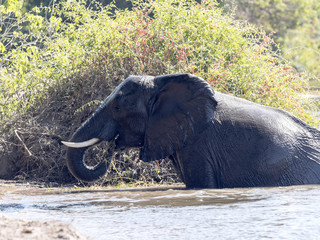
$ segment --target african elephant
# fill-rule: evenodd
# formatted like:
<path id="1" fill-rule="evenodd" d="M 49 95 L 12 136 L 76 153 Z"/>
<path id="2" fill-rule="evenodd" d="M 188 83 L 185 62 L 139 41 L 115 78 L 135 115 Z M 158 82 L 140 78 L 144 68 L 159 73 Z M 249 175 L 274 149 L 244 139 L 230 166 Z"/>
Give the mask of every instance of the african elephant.
<path id="1" fill-rule="evenodd" d="M 111 141 L 116 138 L 115 144 L 117 148 L 132 147 L 140 147 L 140 159 L 146 162 L 162 159 L 167 157 L 172 160 L 177 171 L 188 188 L 220 188 L 297 185 L 302 184 L 320 184 L 320 131 L 310 126 L 286 111 L 261 105 L 239 98 L 214 91 L 208 83 L 199 77 L 188 74 L 172 74 L 160 76 L 130 76 L 119 85 L 105 100 L 97 110 L 74 134 L 69 142 L 63 142 L 68 146 L 67 155 L 67 164 L 70 171 L 77 178 L 84 181 L 93 181 L 98 179 L 106 173 L 106 165 L 104 161 L 92 169 L 84 163 L 83 157 L 87 148 L 99 141 Z"/>

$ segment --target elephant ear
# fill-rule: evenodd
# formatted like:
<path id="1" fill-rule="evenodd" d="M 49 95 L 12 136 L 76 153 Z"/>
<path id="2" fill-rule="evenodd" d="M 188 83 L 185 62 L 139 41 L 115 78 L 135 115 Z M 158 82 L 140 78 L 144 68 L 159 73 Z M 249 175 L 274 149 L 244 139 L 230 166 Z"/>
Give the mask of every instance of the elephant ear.
<path id="1" fill-rule="evenodd" d="M 141 159 L 144 161 L 151 161 L 161 159 L 173 154 L 176 151 L 194 142 L 199 135 L 207 126 L 210 121 L 214 118 L 214 114 L 217 103 L 214 97 L 214 92 L 210 85 L 201 78 L 188 74 L 175 74 L 156 77 L 154 83 L 155 92 L 151 98 L 148 107 L 149 118 L 146 129 L 143 149 L 141 151 Z"/>

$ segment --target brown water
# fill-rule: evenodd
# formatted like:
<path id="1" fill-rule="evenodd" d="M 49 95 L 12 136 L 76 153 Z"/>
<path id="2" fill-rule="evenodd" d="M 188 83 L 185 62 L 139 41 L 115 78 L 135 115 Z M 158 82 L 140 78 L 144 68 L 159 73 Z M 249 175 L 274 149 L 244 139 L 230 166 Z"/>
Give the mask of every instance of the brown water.
<path id="1" fill-rule="evenodd" d="M 60 220 L 71 225 L 82 233 L 94 239 L 217 239 L 320 239 L 320 186 L 300 186 L 277 188 L 230 189 L 214 190 L 210 189 L 198 190 L 186 190 L 179 188 L 172 189 L 168 188 L 117 190 L 107 190 L 71 191 L 52 189 L 26 188 L 7 185 L 0 187 L 0 213 L 13 218 L 23 218 L 41 220 Z"/>

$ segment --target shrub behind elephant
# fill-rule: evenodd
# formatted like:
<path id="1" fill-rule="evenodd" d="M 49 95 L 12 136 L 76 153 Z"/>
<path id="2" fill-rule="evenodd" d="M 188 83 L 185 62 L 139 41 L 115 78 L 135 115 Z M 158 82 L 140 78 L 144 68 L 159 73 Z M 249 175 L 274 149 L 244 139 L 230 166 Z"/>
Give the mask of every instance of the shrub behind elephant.
<path id="1" fill-rule="evenodd" d="M 104 161 L 92 168 L 86 165 L 83 158 L 86 148 L 100 141 L 111 141 L 116 138 L 115 144 L 116 148 L 131 147 L 137 147 L 141 149 L 140 157 L 144 162 L 152 161 L 168 157 L 172 160 L 179 175 L 188 188 L 215 188 L 238 187 L 280 186 L 303 184 L 320 184 L 320 131 L 312 127 L 285 111 L 256 104 L 246 100 L 216 92 L 211 87 L 206 81 L 193 75 L 185 74 L 173 74 L 155 77 L 149 76 L 131 76 L 121 83 L 106 99 L 91 118 L 86 121 L 74 134 L 69 142 L 63 142 L 69 147 L 67 154 L 67 165 L 72 174 L 79 179 L 85 181 L 94 181 L 104 175 L 107 169 L 107 165 Z"/>

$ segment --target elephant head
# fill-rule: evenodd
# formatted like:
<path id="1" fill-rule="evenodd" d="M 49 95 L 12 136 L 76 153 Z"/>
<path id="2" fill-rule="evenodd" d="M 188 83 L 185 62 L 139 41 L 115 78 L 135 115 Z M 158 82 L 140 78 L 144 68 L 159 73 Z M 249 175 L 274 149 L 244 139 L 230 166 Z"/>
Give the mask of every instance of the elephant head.
<path id="1" fill-rule="evenodd" d="M 207 82 L 200 78 L 189 74 L 173 74 L 155 77 L 149 76 L 130 76 L 119 85 L 105 100 L 97 110 L 74 134 L 69 142 L 62 142 L 68 146 L 67 157 L 67 165 L 71 173 L 77 178 L 84 181 L 93 181 L 98 179 L 106 173 L 107 165 L 104 161 L 94 167 L 87 166 L 84 161 L 84 154 L 87 148 L 101 141 L 115 141 L 116 148 L 132 147 L 140 148 L 140 159 L 147 162 L 161 159 L 171 155 L 188 145 L 194 142 L 198 134 L 205 130 L 207 125 L 214 117 L 216 102 L 214 98 L 214 91 Z"/>

